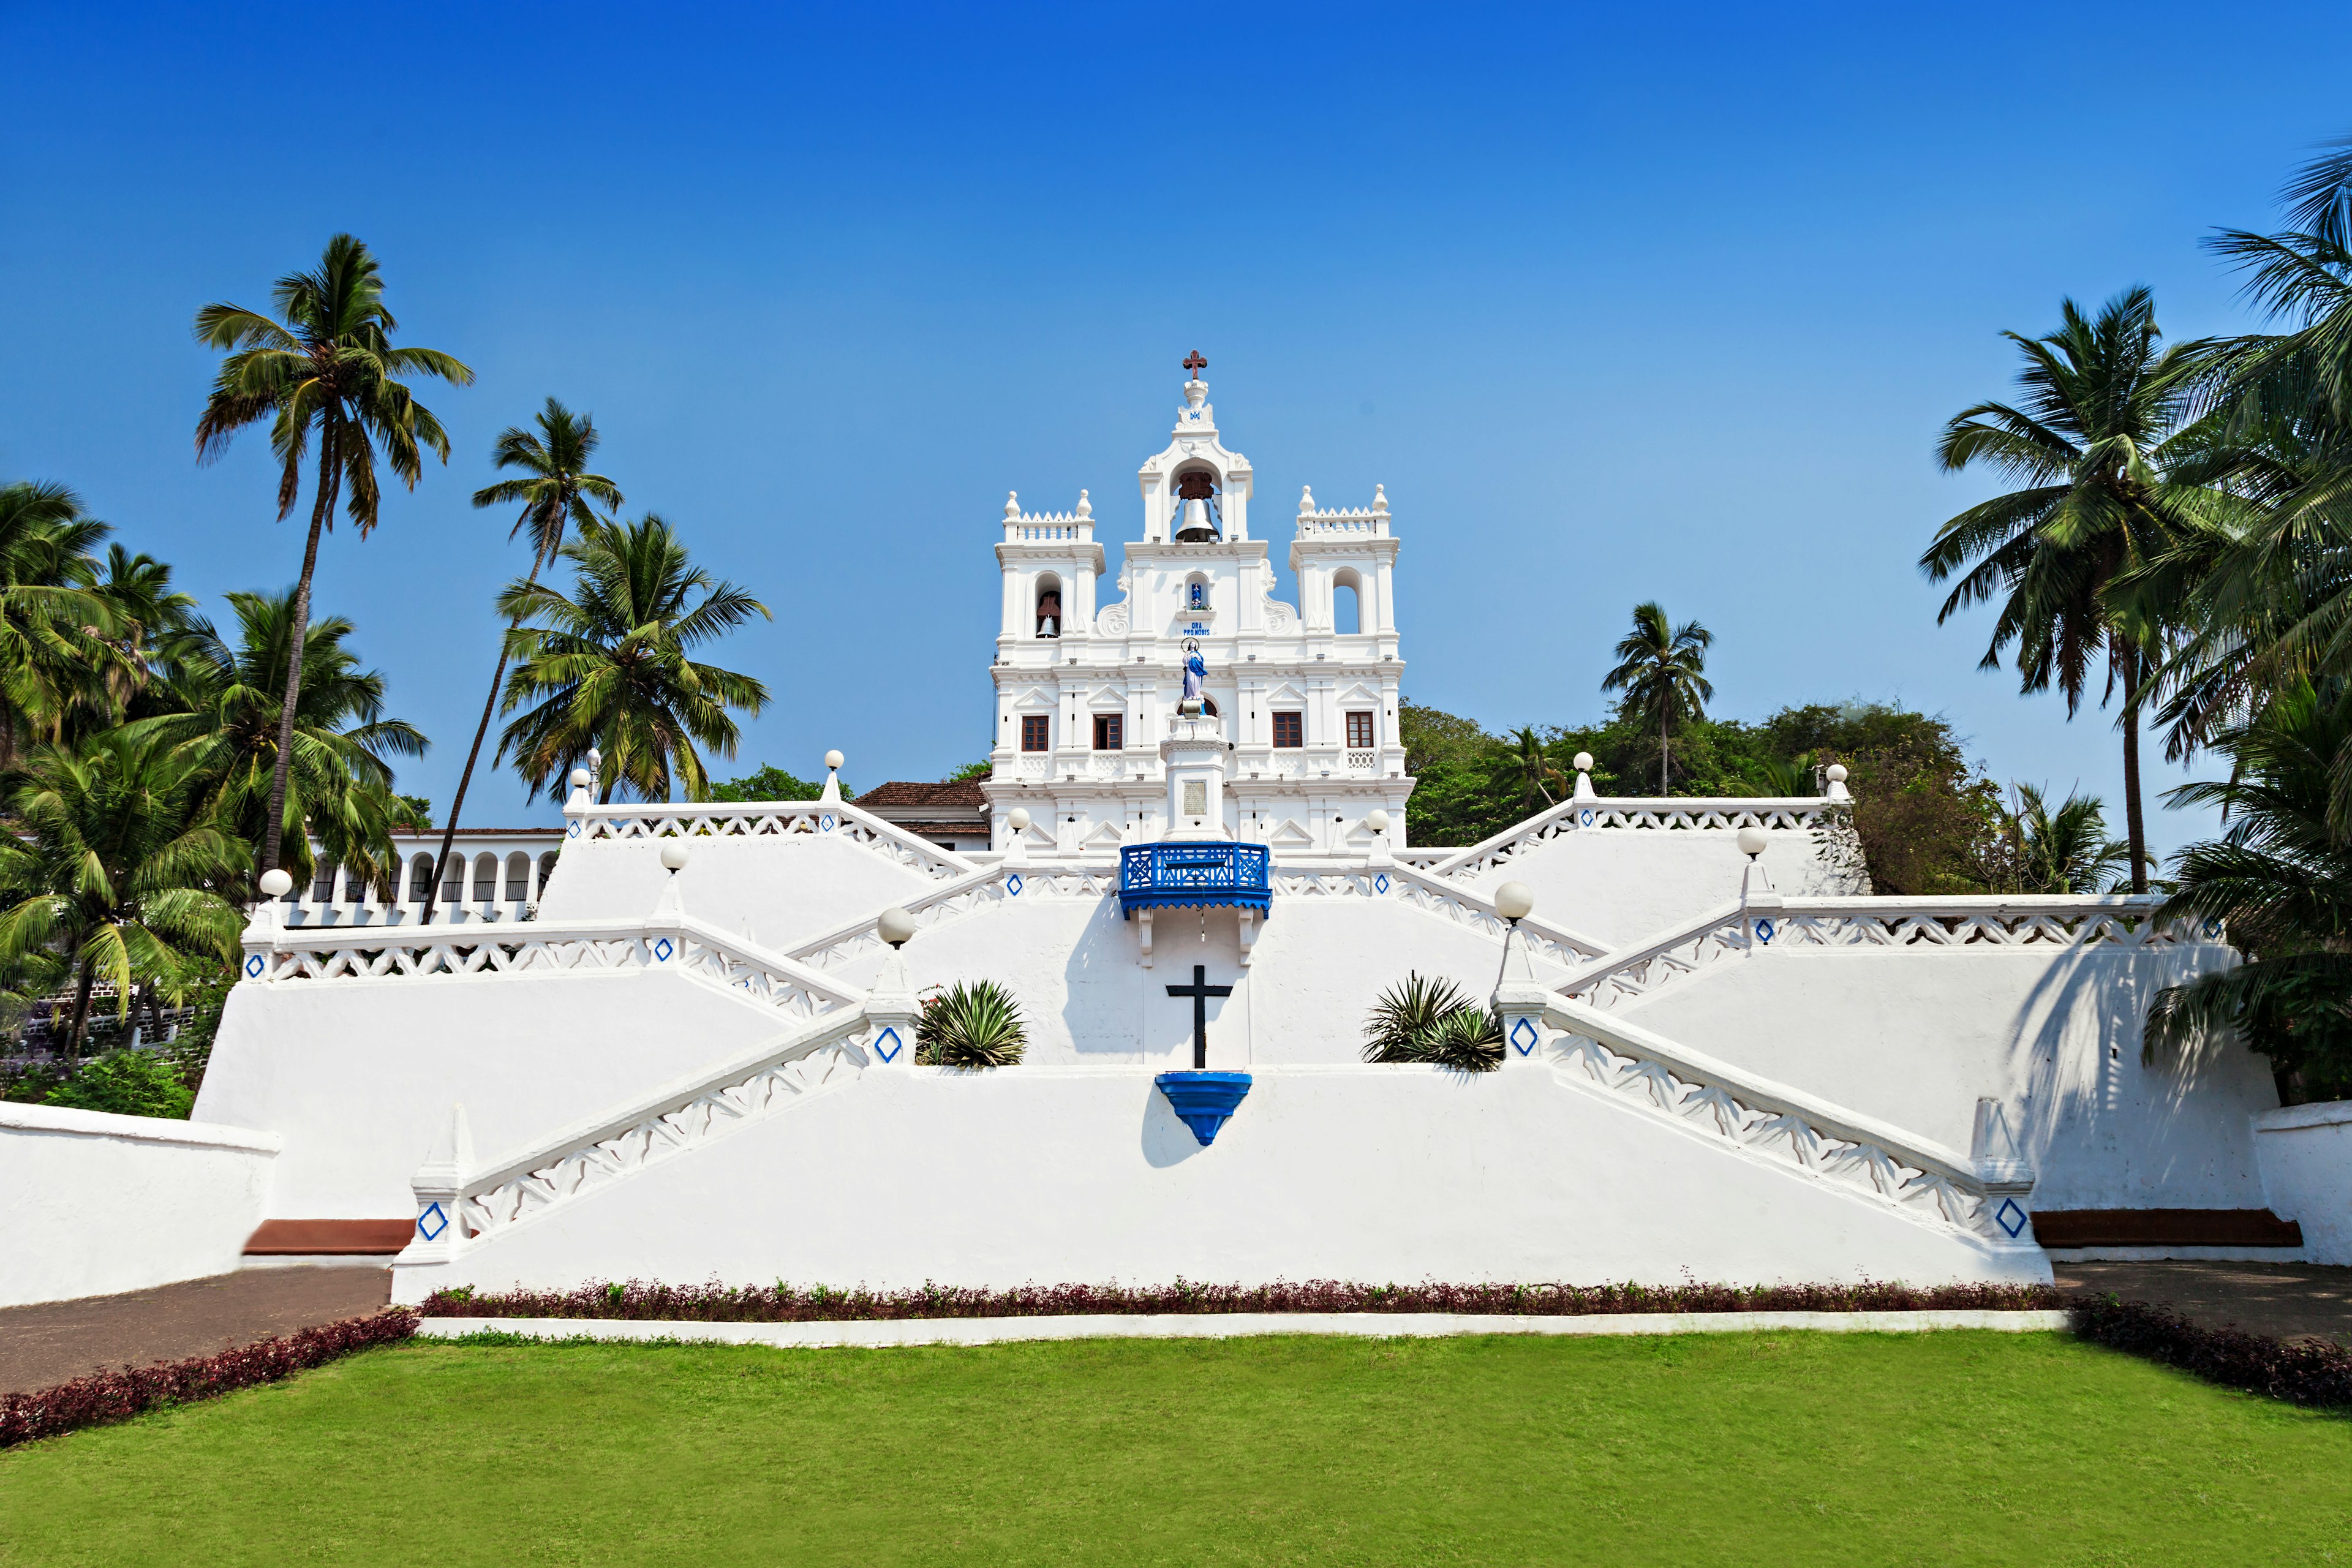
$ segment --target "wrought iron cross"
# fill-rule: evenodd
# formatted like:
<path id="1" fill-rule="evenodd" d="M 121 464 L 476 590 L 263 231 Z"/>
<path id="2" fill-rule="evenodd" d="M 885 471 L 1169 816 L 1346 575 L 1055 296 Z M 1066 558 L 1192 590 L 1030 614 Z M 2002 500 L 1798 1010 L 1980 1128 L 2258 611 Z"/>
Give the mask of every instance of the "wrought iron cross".
<path id="1" fill-rule="evenodd" d="M 1190 352 L 1182 365 L 1197 380 L 1199 371 L 1206 368 L 1208 362 L 1196 349 Z"/>
<path id="2" fill-rule="evenodd" d="M 1171 997 L 1190 996 L 1193 1003 L 1194 1065 L 1196 1070 L 1206 1070 L 1205 1002 L 1212 997 L 1229 997 L 1233 992 L 1233 986 L 1210 986 L 1205 982 L 1205 966 L 1195 964 L 1192 985 L 1168 984 L 1167 991 Z"/>

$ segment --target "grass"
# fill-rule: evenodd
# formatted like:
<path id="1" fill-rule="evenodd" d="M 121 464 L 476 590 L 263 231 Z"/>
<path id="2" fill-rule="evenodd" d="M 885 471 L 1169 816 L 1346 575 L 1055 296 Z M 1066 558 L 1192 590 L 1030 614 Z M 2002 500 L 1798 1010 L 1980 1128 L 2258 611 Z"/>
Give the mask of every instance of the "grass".
<path id="1" fill-rule="evenodd" d="M 417 1342 L 367 1352 L 293 1380 L 0 1454 L 0 1563 L 842 1563 L 1392 1564 L 1486 1563 L 2062 1564 L 2352 1563 L 2352 1421 L 2216 1389 L 2062 1335 L 1948 1332 L 1906 1336 L 1748 1333 L 1675 1338 L 1117 1341 L 874 1351 Z"/>

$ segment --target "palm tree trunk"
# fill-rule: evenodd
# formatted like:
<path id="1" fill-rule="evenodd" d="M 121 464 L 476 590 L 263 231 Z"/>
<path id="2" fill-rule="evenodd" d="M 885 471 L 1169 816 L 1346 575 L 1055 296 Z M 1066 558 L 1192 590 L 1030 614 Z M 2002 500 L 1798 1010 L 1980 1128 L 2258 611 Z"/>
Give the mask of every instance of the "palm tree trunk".
<path id="1" fill-rule="evenodd" d="M 322 432 L 317 493 L 293 607 L 288 670 L 268 808 L 263 851 L 258 872 L 265 873 L 277 866 L 281 844 L 283 819 L 306 641 L 310 589 L 321 534 L 334 500 L 336 471 L 331 461 L 337 449 L 336 430 L 331 421 Z"/>
<path id="2" fill-rule="evenodd" d="M 422 919 L 429 924 L 435 912 L 438 891 L 446 872 L 456 832 L 472 774 L 492 716 L 509 658 L 506 637 L 501 637 L 501 646 L 488 699 L 453 800 Z M 530 580 L 535 582 L 538 567 L 536 561 Z M 520 623 L 509 623 L 509 631 Z"/>
<path id="3" fill-rule="evenodd" d="M 69 1058 L 79 1058 L 86 1031 L 95 975 L 94 963 L 86 957 L 81 963 L 75 1001 L 68 1030 L 68 1055 Z"/>
<path id="4" fill-rule="evenodd" d="M 2124 666 L 2125 702 L 2122 715 L 2126 831 L 2130 858 L 2131 889 L 2135 895 L 2147 892 L 2147 884 L 2138 749 L 2137 704 L 2140 679 L 2138 649 L 2127 647 Z"/>
<path id="5" fill-rule="evenodd" d="M 1668 717 L 1670 710 L 1661 707 L 1661 778 L 1659 794 L 1664 798 L 1669 792 L 1668 756 Z"/>

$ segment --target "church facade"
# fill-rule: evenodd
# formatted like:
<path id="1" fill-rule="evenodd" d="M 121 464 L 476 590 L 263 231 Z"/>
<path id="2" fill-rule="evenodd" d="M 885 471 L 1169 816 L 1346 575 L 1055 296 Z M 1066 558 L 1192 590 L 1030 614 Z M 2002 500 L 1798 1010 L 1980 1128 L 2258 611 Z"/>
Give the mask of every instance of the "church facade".
<path id="1" fill-rule="evenodd" d="M 1404 802 L 1412 786 L 1397 726 L 1402 662 L 1394 602 L 1398 540 L 1383 489 L 1365 507 L 1327 510 L 1302 494 L 1287 555 L 1301 602 L 1277 599 L 1267 542 L 1252 534 L 1253 471 L 1246 457 L 1224 446 L 1203 381 L 1187 381 L 1170 442 L 1139 468 L 1140 521 L 1116 581 L 1105 590 L 1106 554 L 1086 492 L 1071 512 L 1032 514 L 1008 497 L 996 555 L 1003 584 L 1003 616 L 992 668 L 995 710 L 988 795 L 994 846 L 1011 845 L 1010 813 L 1027 810 L 1029 847 L 1045 852 L 1097 853 L 1159 837 L 1169 828 L 1167 777 L 1160 752 L 1182 692 L 1182 665 L 1196 652 L 1207 669 L 1203 695 L 1230 747 L 1223 780 L 1223 828 L 1228 837 L 1292 855 L 1363 854 L 1375 836 L 1404 847 Z M 1377 812 L 1388 819 L 1380 835 L 1366 824 Z"/>

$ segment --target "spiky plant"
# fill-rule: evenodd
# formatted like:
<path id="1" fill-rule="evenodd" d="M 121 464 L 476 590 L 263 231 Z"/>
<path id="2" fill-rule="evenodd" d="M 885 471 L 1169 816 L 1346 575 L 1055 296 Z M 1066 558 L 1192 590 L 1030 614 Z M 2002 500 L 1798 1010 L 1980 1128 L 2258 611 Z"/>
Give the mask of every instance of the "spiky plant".
<path id="1" fill-rule="evenodd" d="M 979 1068 L 1017 1066 L 1025 1051 L 1025 1028 L 1016 1002 L 1006 989 L 992 981 L 961 983 L 925 1002 L 917 1027 L 917 1065 Z"/>
<path id="2" fill-rule="evenodd" d="M 1417 1044 L 1444 1015 L 1471 1005 L 1455 983 L 1438 977 L 1425 977 L 1411 971 L 1406 981 L 1381 993 L 1366 1022 L 1363 1058 L 1370 1063 L 1422 1061 Z"/>
<path id="3" fill-rule="evenodd" d="M 1488 1071 L 1501 1066 L 1503 1039 L 1498 1021 L 1474 1005 L 1453 981 L 1412 973 L 1406 981 L 1382 993 L 1367 1020 L 1363 1058 L 1367 1062 L 1435 1065 L 1469 1072 Z"/>

